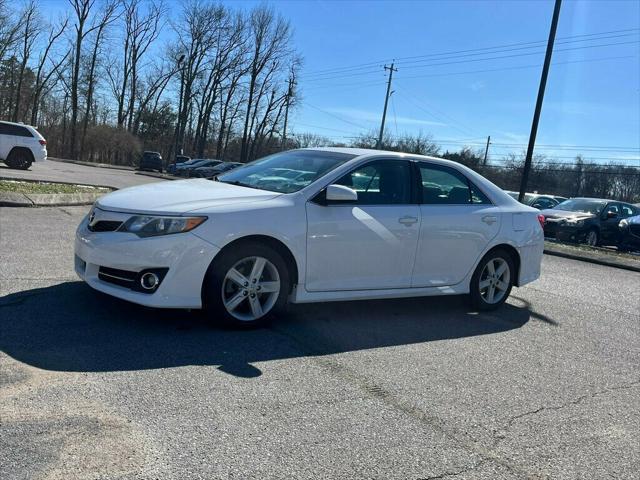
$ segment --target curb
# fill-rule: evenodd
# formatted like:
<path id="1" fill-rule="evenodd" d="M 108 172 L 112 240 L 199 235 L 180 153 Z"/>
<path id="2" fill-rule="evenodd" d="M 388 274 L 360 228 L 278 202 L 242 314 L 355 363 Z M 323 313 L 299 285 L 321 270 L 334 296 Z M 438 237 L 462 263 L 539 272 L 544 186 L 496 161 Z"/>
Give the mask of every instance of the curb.
<path id="1" fill-rule="evenodd" d="M 106 194 L 105 192 L 95 193 L 56 194 L 24 194 L 23 193 L 0 193 L 0 206 L 7 207 L 42 207 L 65 206 L 76 206 L 91 205 L 100 197 Z"/>
<path id="2" fill-rule="evenodd" d="M 549 250 L 545 248 L 544 250 L 544 254 L 575 260 L 581 261 L 594 264 L 636 272 L 640 272 L 640 265 L 637 266 L 624 263 L 591 257 L 553 250 Z"/>

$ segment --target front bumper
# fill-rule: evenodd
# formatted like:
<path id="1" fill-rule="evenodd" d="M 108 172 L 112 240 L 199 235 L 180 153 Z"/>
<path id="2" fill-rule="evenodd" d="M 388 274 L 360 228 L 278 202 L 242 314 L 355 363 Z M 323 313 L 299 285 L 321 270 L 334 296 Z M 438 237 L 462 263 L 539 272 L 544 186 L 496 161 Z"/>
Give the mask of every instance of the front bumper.
<path id="1" fill-rule="evenodd" d="M 93 288 L 110 295 L 142 305 L 161 308 L 202 308 L 201 290 L 205 274 L 212 260 L 219 251 L 217 247 L 190 233 L 185 233 L 146 238 L 140 238 L 133 234 L 118 232 L 92 232 L 88 230 L 86 217 L 77 229 L 75 241 L 75 269 L 78 276 Z M 152 293 L 145 293 L 99 279 L 99 267 L 134 272 L 150 269 L 168 269 L 158 288 Z"/>

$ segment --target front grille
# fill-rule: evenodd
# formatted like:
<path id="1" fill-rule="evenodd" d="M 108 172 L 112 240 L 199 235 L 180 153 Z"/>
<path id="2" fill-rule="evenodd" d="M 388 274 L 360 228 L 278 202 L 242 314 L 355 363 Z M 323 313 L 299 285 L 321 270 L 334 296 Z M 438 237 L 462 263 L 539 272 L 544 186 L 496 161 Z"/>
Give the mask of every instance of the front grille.
<path id="1" fill-rule="evenodd" d="M 136 281 L 138 274 L 137 272 L 123 270 L 101 266 L 99 269 L 98 278 L 105 282 L 128 288 L 135 288 L 137 283 Z"/>
<path id="2" fill-rule="evenodd" d="M 93 232 L 109 232 L 117 230 L 123 223 L 120 221 L 112 221 L 102 220 L 104 221 L 99 221 L 92 225 L 88 225 L 88 229 Z"/>
<path id="3" fill-rule="evenodd" d="M 636 224 L 632 224 L 631 226 L 630 224 L 630 233 L 635 236 L 640 237 L 640 225 Z"/>

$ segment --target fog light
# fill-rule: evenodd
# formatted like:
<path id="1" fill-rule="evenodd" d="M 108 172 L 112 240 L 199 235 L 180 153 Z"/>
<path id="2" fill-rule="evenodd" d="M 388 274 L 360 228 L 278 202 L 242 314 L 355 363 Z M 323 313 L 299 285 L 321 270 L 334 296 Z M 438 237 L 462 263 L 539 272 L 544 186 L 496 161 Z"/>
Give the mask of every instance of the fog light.
<path id="1" fill-rule="evenodd" d="M 142 288 L 146 290 L 152 290 L 156 288 L 159 283 L 160 279 L 156 274 L 151 272 L 147 272 L 140 277 L 140 283 Z"/>

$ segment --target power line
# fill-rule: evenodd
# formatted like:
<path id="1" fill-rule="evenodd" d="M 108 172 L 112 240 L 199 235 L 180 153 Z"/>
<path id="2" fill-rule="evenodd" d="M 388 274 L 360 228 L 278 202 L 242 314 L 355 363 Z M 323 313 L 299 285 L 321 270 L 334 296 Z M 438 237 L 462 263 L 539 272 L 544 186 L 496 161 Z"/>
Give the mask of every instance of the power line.
<path id="1" fill-rule="evenodd" d="M 533 64 L 498 68 L 456 72 L 447 72 L 399 77 L 400 80 L 422 78 L 445 76 L 466 75 L 464 74 L 484 73 L 513 70 L 531 68 L 540 68 L 541 64 Z M 638 55 L 627 55 L 625 56 L 616 56 L 588 59 L 576 60 L 557 62 L 552 62 L 551 65 L 559 65 L 579 63 L 584 63 L 600 61 L 615 60 L 621 59 L 638 58 Z M 322 88 L 327 88 L 330 86 L 326 86 Z"/>
<path id="2" fill-rule="evenodd" d="M 408 60 L 417 58 L 421 58 L 424 60 L 404 61 L 396 62 L 406 65 L 413 63 L 419 63 L 436 61 L 448 59 L 457 59 L 472 56 L 491 55 L 497 53 L 526 49 L 538 48 L 544 45 L 545 41 L 537 42 L 523 42 L 492 47 L 429 54 L 410 57 L 404 57 L 403 60 Z M 309 81 L 318 81 L 333 78 L 339 78 L 349 76 L 368 74 L 378 71 L 381 61 L 321 71 L 311 72 L 301 76 Z M 628 29 L 628 30 L 604 32 L 597 34 L 589 34 L 590 36 L 632 31 L 637 32 L 618 35 L 602 36 L 598 38 L 570 39 L 585 36 L 581 35 L 570 37 L 564 37 L 567 41 L 558 43 L 565 44 L 595 41 L 636 35 L 640 29 Z M 573 49 L 615 45 L 619 44 L 636 43 L 634 42 L 614 42 L 614 43 L 598 45 L 584 45 L 580 47 L 572 47 Z M 530 52 L 519 55 L 530 55 L 544 52 Z M 516 48 L 504 49 L 507 47 L 520 47 Z M 526 47 L 522 47 L 522 45 L 530 45 Z M 569 48 L 561 50 L 564 51 L 569 50 Z"/>
<path id="3" fill-rule="evenodd" d="M 307 102 L 300 102 L 301 104 L 305 104 L 323 113 L 339 120 L 343 122 L 366 130 L 369 129 L 369 128 L 341 117 L 341 116 L 337 115 L 333 113 L 316 106 L 311 104 Z"/>
<path id="4" fill-rule="evenodd" d="M 439 111 L 434 107 L 430 106 L 423 100 L 418 97 L 402 87 L 402 92 L 398 93 L 413 106 L 428 114 L 437 120 L 446 122 L 450 127 L 455 129 L 466 135 L 474 135 L 475 132 L 443 112 Z M 418 102 L 422 103 L 427 106 L 433 111 L 428 110 L 421 105 L 410 100 L 403 92 L 407 92 Z"/>
<path id="5" fill-rule="evenodd" d="M 405 67 L 408 69 L 421 69 L 429 67 L 464 63 L 479 62 L 493 60 L 497 60 L 509 58 L 515 58 L 543 54 L 545 51 L 530 52 L 496 56 L 484 58 L 475 58 L 460 60 L 455 60 L 456 57 L 450 57 L 453 61 L 430 63 L 425 63 L 418 65 Z M 317 82 L 335 79 L 364 76 L 362 75 L 370 75 L 374 73 L 379 72 L 378 68 L 371 68 L 366 71 L 342 74 L 333 76 L 305 79 L 305 82 Z M 614 46 L 634 44 L 636 46 L 639 42 L 635 40 L 633 41 L 619 42 L 615 42 L 593 45 L 586 45 L 570 47 L 562 49 L 557 49 L 556 52 L 562 52 Z M 499 52 L 490 52 L 483 55 L 497 53 Z M 443 60 L 443 58 L 437 60 Z"/>

